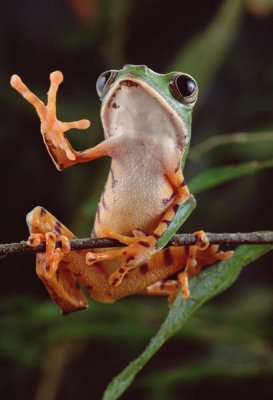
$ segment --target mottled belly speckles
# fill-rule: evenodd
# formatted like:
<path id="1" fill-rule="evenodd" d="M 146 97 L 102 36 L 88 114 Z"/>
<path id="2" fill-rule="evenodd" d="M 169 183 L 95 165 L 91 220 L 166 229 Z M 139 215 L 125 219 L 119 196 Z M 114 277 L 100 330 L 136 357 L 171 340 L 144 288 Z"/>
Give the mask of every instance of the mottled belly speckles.
<path id="1" fill-rule="evenodd" d="M 112 186 L 111 184 L 112 189 L 114 189 L 118 183 L 118 181 L 115 177 L 113 169 L 111 167 L 110 171 L 112 180 Z"/>
<path id="2" fill-rule="evenodd" d="M 163 206 L 167 206 L 175 196 L 175 195 L 174 191 L 169 197 L 165 198 L 164 197 L 161 201 Z"/>
<path id="3" fill-rule="evenodd" d="M 102 197 L 102 205 L 104 209 L 104 210 L 108 210 L 109 208 L 109 207 L 106 202 L 105 199 L 105 192 L 103 192 Z"/>

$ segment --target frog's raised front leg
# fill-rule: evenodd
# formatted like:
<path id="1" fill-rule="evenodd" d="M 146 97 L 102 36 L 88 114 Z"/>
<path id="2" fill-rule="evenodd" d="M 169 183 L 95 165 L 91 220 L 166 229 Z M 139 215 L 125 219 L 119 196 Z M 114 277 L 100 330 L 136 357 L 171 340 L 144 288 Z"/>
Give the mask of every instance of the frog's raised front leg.
<path id="1" fill-rule="evenodd" d="M 62 122 L 57 119 L 56 112 L 56 96 L 58 88 L 63 80 L 63 74 L 59 71 L 55 71 L 50 74 L 50 87 L 48 93 L 48 98 L 46 106 L 24 83 L 18 75 L 13 75 L 11 79 L 11 86 L 21 94 L 28 102 L 34 106 L 41 122 L 41 132 L 48 151 L 57 169 L 61 170 L 78 162 L 84 162 L 107 155 L 111 155 L 111 151 L 113 147 L 113 143 L 116 139 L 104 141 L 92 148 L 81 152 L 74 150 L 65 135 L 65 133 L 71 129 L 87 129 L 90 125 L 90 121 L 86 119 L 70 122 Z"/>
<path id="2" fill-rule="evenodd" d="M 87 307 L 87 301 L 85 297 L 78 287 L 77 282 L 74 276 L 68 268 L 68 263 L 65 259 L 65 255 L 70 252 L 69 240 L 76 237 L 51 214 L 42 207 L 35 207 L 27 216 L 27 221 L 30 231 L 30 235 L 28 242 L 28 246 L 36 246 L 41 242 L 46 242 L 46 253 L 37 253 L 36 260 L 36 270 L 37 274 L 44 284 L 53 300 L 60 306 L 64 314 L 83 309 Z M 62 245 L 61 248 L 54 249 L 57 241 L 61 241 Z"/>

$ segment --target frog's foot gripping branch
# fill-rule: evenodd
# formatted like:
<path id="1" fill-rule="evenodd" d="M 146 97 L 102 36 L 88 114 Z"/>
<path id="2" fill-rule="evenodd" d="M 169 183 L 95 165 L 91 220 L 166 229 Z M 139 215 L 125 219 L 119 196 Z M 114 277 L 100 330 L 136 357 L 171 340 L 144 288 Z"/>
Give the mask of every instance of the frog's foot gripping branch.
<path id="1" fill-rule="evenodd" d="M 27 216 L 27 221 L 30 232 L 30 236 L 27 243 L 31 247 L 39 245 L 42 241 L 46 243 L 46 252 L 36 254 L 36 270 L 37 274 L 44 284 L 53 300 L 61 307 L 63 314 L 67 314 L 71 312 L 86 308 L 88 304 L 85 297 L 78 287 L 75 277 L 66 266 L 65 256 L 70 252 L 69 240 L 76 237 L 51 214 L 42 207 L 35 207 Z M 57 240 L 61 242 L 61 248 L 55 248 Z"/>
<path id="2" fill-rule="evenodd" d="M 126 274 L 131 270 L 137 268 L 141 264 L 147 261 L 156 250 L 155 249 L 156 239 L 152 236 L 140 236 L 138 231 L 135 237 L 124 236 L 110 231 L 104 227 L 100 227 L 100 234 L 104 237 L 115 239 L 127 245 L 125 248 L 100 253 L 88 252 L 86 255 L 86 261 L 87 265 L 92 265 L 98 262 L 104 261 L 108 261 L 120 258 L 124 260 L 120 267 L 110 275 L 108 280 L 110 285 L 114 287 L 120 285 Z"/>
<path id="3" fill-rule="evenodd" d="M 177 277 L 181 287 L 183 299 L 187 299 L 190 295 L 188 279 L 194 276 L 199 274 L 203 266 L 211 264 L 217 261 L 221 261 L 229 258 L 233 255 L 233 251 L 228 251 L 224 252 L 219 250 L 219 245 L 211 245 L 210 247 L 209 241 L 204 231 L 200 230 L 200 231 L 195 232 L 196 240 L 196 244 L 192 246 L 189 246 L 186 264 L 184 271 L 179 273 Z"/>
<path id="4" fill-rule="evenodd" d="M 59 263 L 63 259 L 64 255 L 70 252 L 70 245 L 69 241 L 67 237 L 54 232 L 54 231 L 44 233 L 31 233 L 27 241 L 27 245 L 31 247 L 37 246 L 41 243 L 46 242 L 45 263 L 45 269 L 43 273 L 45 279 L 50 279 L 56 274 Z M 61 248 L 55 248 L 57 241 L 61 241 Z"/>
<path id="5" fill-rule="evenodd" d="M 184 271 L 178 274 L 178 280 L 181 286 L 183 298 L 188 298 L 190 294 L 189 289 L 188 278 L 192 276 L 197 275 L 200 271 L 203 265 L 198 264 L 197 255 L 197 251 L 206 251 L 209 247 L 209 241 L 204 231 L 200 230 L 200 231 L 195 232 L 196 244 L 192 246 L 189 246 L 187 257 L 186 265 Z"/>

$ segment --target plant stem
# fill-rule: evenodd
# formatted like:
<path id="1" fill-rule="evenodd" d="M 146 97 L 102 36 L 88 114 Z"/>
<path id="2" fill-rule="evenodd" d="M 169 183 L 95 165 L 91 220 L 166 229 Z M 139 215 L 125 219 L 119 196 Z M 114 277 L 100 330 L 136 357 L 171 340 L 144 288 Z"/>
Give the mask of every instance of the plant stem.
<path id="1" fill-rule="evenodd" d="M 247 244 L 264 244 L 273 243 L 273 231 L 259 231 L 261 232 L 239 233 L 206 233 L 211 245 L 212 244 L 230 245 Z M 103 238 L 84 238 L 82 239 L 74 239 L 70 241 L 71 250 L 80 250 L 96 248 L 105 248 L 123 246 L 125 245 L 113 239 Z M 45 244 L 43 243 L 33 248 L 26 245 L 26 241 L 22 241 L 18 243 L 0 244 L 0 256 L 14 255 L 17 254 L 23 255 L 28 254 L 40 253 L 45 252 Z M 178 246 L 187 245 L 194 245 L 196 242 L 196 238 L 194 234 L 188 233 L 178 234 L 174 235 L 170 244 Z M 62 242 L 57 242 L 56 247 L 60 247 Z"/>

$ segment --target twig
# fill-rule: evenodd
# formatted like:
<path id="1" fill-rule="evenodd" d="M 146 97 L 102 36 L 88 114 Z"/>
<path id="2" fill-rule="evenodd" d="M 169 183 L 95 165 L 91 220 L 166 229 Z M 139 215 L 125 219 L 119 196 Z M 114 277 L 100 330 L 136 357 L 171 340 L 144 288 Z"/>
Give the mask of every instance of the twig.
<path id="1" fill-rule="evenodd" d="M 207 232 L 206 234 L 211 244 L 229 245 L 234 244 L 232 245 L 247 244 L 273 244 L 273 231 L 257 231 L 259 232 L 239 233 L 211 233 Z M 176 245 L 191 245 L 195 243 L 196 239 L 194 234 L 177 234 L 172 238 L 172 243 Z"/>
<path id="2" fill-rule="evenodd" d="M 261 232 L 239 233 L 206 233 L 207 236 L 211 244 L 233 245 L 244 244 L 273 244 L 273 231 L 259 231 Z M 80 250 L 96 248 L 102 248 L 125 246 L 116 240 L 105 238 L 85 238 L 83 239 L 74 239 L 70 241 L 71 250 Z M 32 248 L 28 247 L 25 241 L 21 241 L 20 243 L 0 244 L 0 256 L 14 255 L 17 254 L 23 255 L 28 254 L 32 254 L 45 251 L 45 244 L 43 243 L 36 247 Z M 192 245 L 196 243 L 196 238 L 194 234 L 184 233 L 186 234 L 178 234 L 174 235 L 170 243 L 174 245 Z M 56 247 L 60 247 L 61 243 L 57 241 Z"/>

